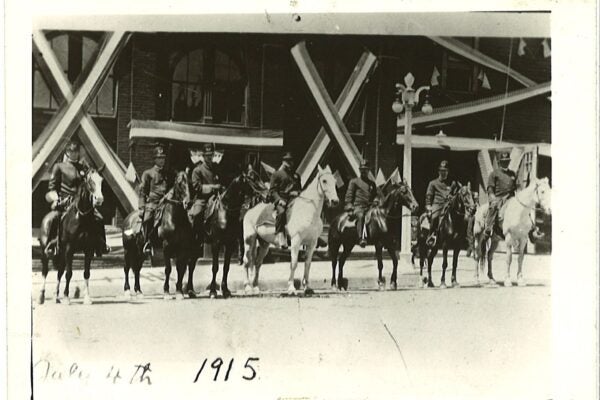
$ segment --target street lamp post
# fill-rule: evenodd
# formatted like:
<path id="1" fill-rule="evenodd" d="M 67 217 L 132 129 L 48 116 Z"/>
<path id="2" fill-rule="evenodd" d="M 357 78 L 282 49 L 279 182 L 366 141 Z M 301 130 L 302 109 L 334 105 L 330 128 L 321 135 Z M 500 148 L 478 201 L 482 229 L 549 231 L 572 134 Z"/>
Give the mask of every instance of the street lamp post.
<path id="1" fill-rule="evenodd" d="M 415 90 L 412 86 L 414 83 L 414 76 L 409 72 L 404 78 L 405 85 L 398 83 L 396 85 L 396 98 L 392 105 L 393 112 L 397 115 L 397 130 L 402 126 L 401 114 L 404 110 L 404 146 L 403 169 L 402 174 L 406 183 L 412 188 L 412 110 L 414 106 L 418 105 L 420 95 L 423 91 L 431 89 L 427 86 L 422 86 Z M 401 239 L 401 254 L 410 254 L 412 232 L 411 223 L 411 211 L 403 213 Z M 433 110 L 427 95 L 421 111 L 426 114 L 430 114 Z"/>

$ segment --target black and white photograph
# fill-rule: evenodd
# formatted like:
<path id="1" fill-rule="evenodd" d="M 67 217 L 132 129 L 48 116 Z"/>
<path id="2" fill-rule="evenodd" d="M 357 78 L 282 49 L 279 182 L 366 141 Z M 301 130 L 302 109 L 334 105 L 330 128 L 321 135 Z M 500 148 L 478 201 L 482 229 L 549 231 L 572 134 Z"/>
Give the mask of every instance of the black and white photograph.
<path id="1" fill-rule="evenodd" d="M 27 399 L 158 397 L 301 399 L 593 398 L 594 388 L 581 386 L 589 398 L 558 386 L 557 357 L 556 254 L 561 245 L 555 224 L 578 207 L 576 198 L 566 207 L 552 191 L 566 140 L 577 141 L 578 130 L 563 131 L 570 124 L 555 121 L 565 75 L 557 74 L 553 10 L 468 12 L 305 12 L 292 0 L 284 13 L 259 8 L 256 13 L 119 15 L 35 15 L 29 36 L 31 58 L 21 60 L 31 97 L 26 105 L 32 124 L 19 127 L 22 142 L 30 141 L 31 167 L 31 206 L 20 230 L 30 264 L 21 265 L 23 309 L 30 322 L 23 325 L 29 369 L 22 380 Z M 597 285 L 596 264 L 573 261 L 569 273 Z M 7 163 L 7 174 L 17 174 L 27 190 L 26 170 L 12 171 Z M 572 151 L 568 169 L 579 171 Z M 567 110 L 557 118 L 578 118 Z M 584 98 L 568 99 L 576 107 Z"/>

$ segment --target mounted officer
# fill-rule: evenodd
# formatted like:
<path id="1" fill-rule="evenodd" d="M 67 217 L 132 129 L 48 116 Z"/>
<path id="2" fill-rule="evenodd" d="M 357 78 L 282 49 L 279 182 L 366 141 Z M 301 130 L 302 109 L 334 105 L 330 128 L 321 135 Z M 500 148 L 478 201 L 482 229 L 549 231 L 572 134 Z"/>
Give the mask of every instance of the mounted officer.
<path id="1" fill-rule="evenodd" d="M 148 255 L 152 253 L 152 249 L 151 242 L 154 238 L 156 232 L 155 228 L 160 221 L 160 215 L 157 215 L 159 204 L 172 185 L 172 175 L 165 169 L 166 155 L 163 145 L 157 145 L 153 150 L 154 165 L 143 172 L 138 190 L 139 202 L 139 214 L 142 221 L 142 231 L 144 236 L 145 242 L 143 249 L 144 253 Z"/>
<path id="2" fill-rule="evenodd" d="M 285 231 L 285 227 L 287 222 L 286 215 L 286 211 L 290 201 L 294 198 L 298 196 L 301 190 L 301 185 L 300 176 L 294 172 L 294 158 L 290 152 L 286 152 L 282 159 L 282 164 L 279 169 L 272 174 L 270 182 L 269 194 L 274 203 L 276 211 L 276 226 L 277 242 L 280 248 L 287 248 L 287 240 Z"/>
<path id="3" fill-rule="evenodd" d="M 486 237 L 490 237 L 497 224 L 499 214 L 507 200 L 514 196 L 517 188 L 517 178 L 516 173 L 508 168 L 510 161 L 510 156 L 508 152 L 501 152 L 498 159 L 498 167 L 493 170 L 488 179 L 487 190 L 489 201 L 489 207 L 485 225 L 485 233 Z"/>
<path id="4" fill-rule="evenodd" d="M 203 161 L 197 161 L 192 171 L 190 180 L 191 186 L 191 190 L 192 206 L 189 212 L 190 219 L 193 225 L 195 233 L 200 237 L 205 231 L 204 223 L 207 204 L 211 196 L 222 188 L 219 177 L 215 170 L 215 166 L 213 162 L 214 150 L 212 144 L 205 144 L 202 155 Z"/>
<path id="5" fill-rule="evenodd" d="M 349 182 L 345 197 L 345 205 L 344 209 L 351 215 L 355 216 L 357 220 L 357 232 L 360 246 L 365 247 L 367 243 L 364 230 L 365 214 L 377 195 L 377 187 L 374 181 L 369 178 L 369 166 L 366 160 L 359 165 L 360 176 L 354 178 Z"/>
<path id="6" fill-rule="evenodd" d="M 438 168 L 438 176 L 435 180 L 430 181 L 427 188 L 425 201 L 428 217 L 430 221 L 430 235 L 426 243 L 431 247 L 435 245 L 437 238 L 437 232 L 444 207 L 446 203 L 449 194 L 454 183 L 449 177 L 449 164 L 447 160 L 442 160 Z"/>
<path id="7" fill-rule="evenodd" d="M 75 139 L 71 139 L 67 145 L 63 162 L 58 162 L 53 166 L 48 186 L 48 191 L 45 197 L 48 202 L 51 203 L 51 209 L 58 212 L 51 224 L 50 236 L 45 251 L 48 256 L 53 256 L 56 252 L 56 245 L 59 238 L 59 223 L 61 215 L 71 203 L 79 187 L 83 182 L 88 166 L 80 162 L 80 143 Z M 102 216 L 97 209 L 94 208 L 94 216 L 97 223 L 98 231 L 98 245 L 96 249 L 97 256 L 110 252 L 110 248 L 106 245 L 106 235 Z"/>

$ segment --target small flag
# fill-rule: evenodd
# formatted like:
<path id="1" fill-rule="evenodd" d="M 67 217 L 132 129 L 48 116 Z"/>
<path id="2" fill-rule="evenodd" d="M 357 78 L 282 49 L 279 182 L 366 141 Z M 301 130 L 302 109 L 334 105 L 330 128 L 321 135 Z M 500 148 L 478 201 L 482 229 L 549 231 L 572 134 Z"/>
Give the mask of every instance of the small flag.
<path id="1" fill-rule="evenodd" d="M 377 175 L 375 183 L 376 183 L 377 187 L 379 187 L 385 184 L 386 182 L 385 176 L 384 175 L 381 169 L 379 169 Z"/>
<path id="2" fill-rule="evenodd" d="M 402 179 L 398 169 L 398 167 L 396 167 L 396 168 L 388 179 L 387 181 L 392 183 L 395 184 L 402 182 Z"/>
<path id="3" fill-rule="evenodd" d="M 519 41 L 518 50 L 517 52 L 519 56 L 521 56 L 525 55 L 525 51 L 526 43 L 523 39 L 524 38 L 520 38 Z"/>
<path id="4" fill-rule="evenodd" d="M 344 186 L 344 182 L 340 173 L 338 172 L 340 171 L 335 171 L 334 176 L 336 180 L 336 188 L 340 188 L 340 187 Z"/>
<path id="5" fill-rule="evenodd" d="M 214 151 L 213 158 L 213 163 L 218 164 L 220 163 L 224 154 L 220 151 Z"/>
<path id="6" fill-rule="evenodd" d="M 434 66 L 430 82 L 431 86 L 438 86 L 439 84 L 439 80 L 440 74 L 436 66 L 434 64 Z"/>
<path id="7" fill-rule="evenodd" d="M 551 50 L 547 39 L 544 39 L 541 44 L 543 48 L 543 54 L 544 58 L 547 58 L 551 56 Z"/>
<path id="8" fill-rule="evenodd" d="M 275 168 L 274 168 L 267 164 L 261 161 L 261 165 L 264 170 L 269 177 L 275 172 Z"/>
<path id="9" fill-rule="evenodd" d="M 490 90 L 491 89 L 491 85 L 490 84 L 487 76 L 483 70 L 481 70 L 478 76 L 478 80 L 481 81 L 481 86 L 482 88 Z"/>
<path id="10" fill-rule="evenodd" d="M 135 183 L 137 179 L 137 173 L 134 166 L 132 162 L 130 162 L 127 169 L 125 177 L 130 183 Z"/>

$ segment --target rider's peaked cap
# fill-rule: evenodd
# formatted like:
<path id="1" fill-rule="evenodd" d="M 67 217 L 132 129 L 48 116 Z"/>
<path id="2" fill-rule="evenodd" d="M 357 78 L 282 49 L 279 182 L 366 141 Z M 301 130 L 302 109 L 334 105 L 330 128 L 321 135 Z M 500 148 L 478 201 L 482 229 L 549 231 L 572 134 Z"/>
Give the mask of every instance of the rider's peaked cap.
<path id="1" fill-rule="evenodd" d="M 205 144 L 203 148 L 203 154 L 206 155 L 212 155 L 214 152 L 214 148 L 212 144 Z"/>
<path id="2" fill-rule="evenodd" d="M 283 155 L 282 159 L 285 161 L 290 160 L 294 160 L 294 158 L 291 152 L 287 152 Z"/>
<path id="3" fill-rule="evenodd" d="M 359 169 L 365 170 L 366 168 L 368 171 L 369 167 L 370 169 L 368 161 L 364 160 L 360 163 Z"/>
<path id="4" fill-rule="evenodd" d="M 438 169 L 441 170 L 448 170 L 449 168 L 449 162 L 445 160 L 441 161 Z"/>
<path id="5" fill-rule="evenodd" d="M 166 153 L 164 148 L 162 145 L 158 145 L 154 148 L 153 153 L 153 157 L 156 158 L 164 158 L 166 157 Z"/>
<path id="6" fill-rule="evenodd" d="M 510 161 L 510 154 L 508 152 L 504 151 L 502 152 L 500 152 L 499 159 L 499 161 Z"/>

